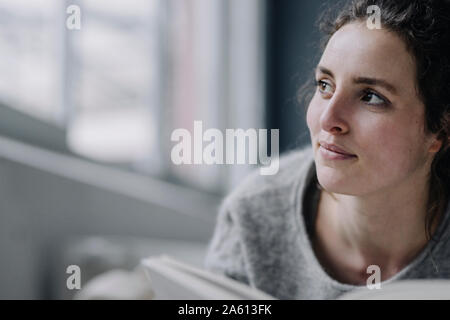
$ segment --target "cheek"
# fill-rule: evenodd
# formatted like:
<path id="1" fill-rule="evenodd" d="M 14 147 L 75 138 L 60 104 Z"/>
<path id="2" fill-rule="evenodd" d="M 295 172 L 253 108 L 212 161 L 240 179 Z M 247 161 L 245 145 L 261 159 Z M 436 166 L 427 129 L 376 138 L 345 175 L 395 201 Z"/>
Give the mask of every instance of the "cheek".
<path id="1" fill-rule="evenodd" d="M 423 155 L 423 135 L 421 135 L 419 126 L 415 126 L 415 122 L 403 123 L 396 121 L 375 125 L 369 130 L 361 130 L 361 140 L 367 152 L 365 152 L 366 159 L 374 168 L 376 172 L 385 172 L 391 175 L 401 174 L 403 172 L 412 170 L 419 160 Z"/>
<path id="2" fill-rule="evenodd" d="M 315 94 L 309 105 L 307 110 L 306 117 L 307 125 L 311 133 L 315 133 L 319 131 L 320 130 L 319 126 L 320 116 L 320 111 L 316 100 L 316 96 Z"/>

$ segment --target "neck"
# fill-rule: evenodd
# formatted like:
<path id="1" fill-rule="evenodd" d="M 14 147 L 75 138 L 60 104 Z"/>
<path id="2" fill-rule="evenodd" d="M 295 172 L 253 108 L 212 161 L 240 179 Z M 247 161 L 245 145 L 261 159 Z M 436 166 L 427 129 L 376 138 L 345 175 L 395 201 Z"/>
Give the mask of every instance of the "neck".
<path id="1" fill-rule="evenodd" d="M 417 179 L 405 181 L 400 185 L 389 188 L 370 194 L 359 196 L 336 194 L 322 191 L 319 207 L 319 212 L 317 220 L 317 231 L 324 250 L 333 256 L 333 251 L 342 253 L 341 261 L 347 260 L 348 266 L 355 269 L 365 269 L 368 265 L 375 264 L 386 270 L 392 270 L 384 274 L 394 273 L 406 265 L 423 249 L 427 242 L 425 227 L 426 208 L 428 197 L 428 181 L 424 175 L 424 179 Z"/>

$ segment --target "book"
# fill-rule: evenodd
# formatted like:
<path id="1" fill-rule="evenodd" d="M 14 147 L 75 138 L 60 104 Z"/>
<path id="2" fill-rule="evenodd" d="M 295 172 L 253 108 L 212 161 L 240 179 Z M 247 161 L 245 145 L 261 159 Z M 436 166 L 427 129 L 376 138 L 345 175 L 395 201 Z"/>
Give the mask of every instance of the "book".
<path id="1" fill-rule="evenodd" d="M 213 273 L 187 264 L 166 255 L 146 258 L 140 262 L 148 277 L 151 286 L 155 294 L 154 300 L 275 300 L 275 298 L 257 289 L 222 275 Z"/>
<path id="2" fill-rule="evenodd" d="M 262 291 L 227 277 L 192 266 L 166 255 L 152 257 L 142 260 L 141 264 L 155 294 L 154 299 L 167 300 L 275 300 L 277 299 Z M 370 289 L 362 287 L 343 294 L 336 300 L 364 300 L 368 299 L 395 300 L 401 300 L 450 299 L 450 279 L 418 279 L 416 280 L 399 280 L 389 283 L 381 283 L 381 289 Z"/>

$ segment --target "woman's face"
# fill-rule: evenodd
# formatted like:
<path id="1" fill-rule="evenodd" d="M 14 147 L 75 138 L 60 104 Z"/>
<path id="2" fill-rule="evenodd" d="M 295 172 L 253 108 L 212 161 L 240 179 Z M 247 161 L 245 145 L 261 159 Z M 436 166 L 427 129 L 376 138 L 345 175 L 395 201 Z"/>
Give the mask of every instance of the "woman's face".
<path id="1" fill-rule="evenodd" d="M 403 41 L 395 34 L 383 29 L 369 30 L 364 23 L 352 23 L 344 26 L 332 36 L 321 58 L 316 71 L 317 89 L 307 111 L 307 122 L 311 136 L 315 159 L 318 179 L 323 188 L 331 192 L 353 195 L 365 195 L 382 190 L 388 190 L 404 183 L 417 181 L 428 175 L 434 154 L 439 150 L 440 144 L 433 135 L 425 133 L 424 105 L 419 98 L 415 86 L 415 63 L 413 57 L 409 54 Z M 339 153 L 326 150 L 334 148 L 330 144 L 340 148 Z M 342 151 L 353 156 L 344 156 Z"/>

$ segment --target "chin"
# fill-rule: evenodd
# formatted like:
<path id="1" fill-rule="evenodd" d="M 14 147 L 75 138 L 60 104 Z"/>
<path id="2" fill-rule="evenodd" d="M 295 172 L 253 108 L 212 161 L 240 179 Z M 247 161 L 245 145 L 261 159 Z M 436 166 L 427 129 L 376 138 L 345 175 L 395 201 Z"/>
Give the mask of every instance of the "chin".
<path id="1" fill-rule="evenodd" d="M 327 168 L 324 170 L 319 168 L 316 172 L 318 181 L 320 185 L 325 191 L 338 194 L 351 195 L 357 195 L 361 193 L 362 189 L 358 185 L 351 181 L 349 177 L 333 172 L 335 169 Z"/>

